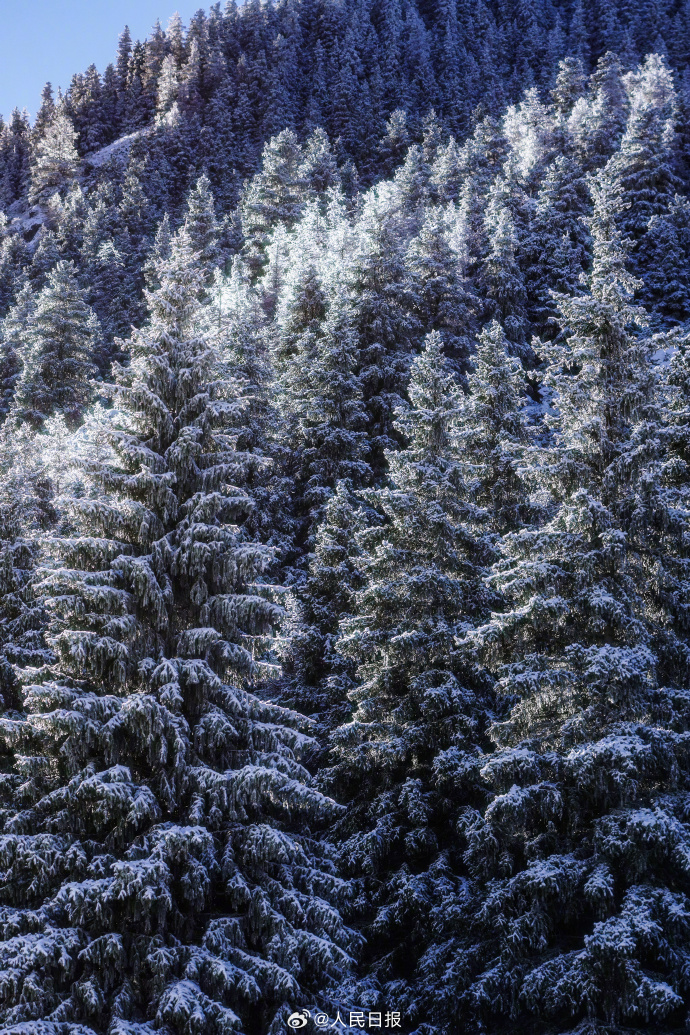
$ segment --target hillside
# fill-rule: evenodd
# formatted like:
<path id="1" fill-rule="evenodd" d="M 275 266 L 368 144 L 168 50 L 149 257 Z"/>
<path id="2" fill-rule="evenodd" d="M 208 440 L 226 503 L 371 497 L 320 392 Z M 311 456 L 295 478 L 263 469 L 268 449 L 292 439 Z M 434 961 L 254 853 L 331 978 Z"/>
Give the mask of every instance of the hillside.
<path id="1" fill-rule="evenodd" d="M 0 1032 L 12 1035 L 273 1035 L 285 1031 L 398 1029 L 411 1035 L 670 1035 L 690 1025 L 690 101 L 690 6 L 682 3 L 283 0 L 199 11 L 186 30 L 177 17 L 141 44 L 122 33 L 114 66 L 75 75 L 64 96 L 47 87 L 35 126 L 16 111 L 0 131 Z"/>

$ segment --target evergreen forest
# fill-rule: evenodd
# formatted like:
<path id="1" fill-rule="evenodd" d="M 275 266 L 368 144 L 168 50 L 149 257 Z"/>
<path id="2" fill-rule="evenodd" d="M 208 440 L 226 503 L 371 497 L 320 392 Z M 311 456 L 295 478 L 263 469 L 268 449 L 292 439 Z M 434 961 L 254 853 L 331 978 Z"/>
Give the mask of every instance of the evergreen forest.
<path id="1" fill-rule="evenodd" d="M 261 1035 L 396 1029 L 405 1035 L 679 1035 L 690 1031 L 690 0 L 245 0 L 227 0 L 136 41 L 125 27 L 112 65 L 75 74 L 63 90 L 46 84 L 35 120 L 19 109 L 0 119 L 0 1035 Z"/>

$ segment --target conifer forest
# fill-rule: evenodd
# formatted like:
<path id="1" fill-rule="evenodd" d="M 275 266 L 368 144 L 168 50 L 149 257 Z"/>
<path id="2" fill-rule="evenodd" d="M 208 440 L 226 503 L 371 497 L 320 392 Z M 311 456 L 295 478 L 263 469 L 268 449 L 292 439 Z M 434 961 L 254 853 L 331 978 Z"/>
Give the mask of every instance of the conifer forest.
<path id="1" fill-rule="evenodd" d="M 36 119 L 17 109 L 0 120 L 0 1034 L 5 1035 L 278 1035 L 292 1030 L 447 1035 L 672 1035 L 690 1032 L 690 0 L 245 0 L 228 0 L 137 41 L 124 29 L 113 64 L 76 73 L 63 90 L 46 85 Z"/>

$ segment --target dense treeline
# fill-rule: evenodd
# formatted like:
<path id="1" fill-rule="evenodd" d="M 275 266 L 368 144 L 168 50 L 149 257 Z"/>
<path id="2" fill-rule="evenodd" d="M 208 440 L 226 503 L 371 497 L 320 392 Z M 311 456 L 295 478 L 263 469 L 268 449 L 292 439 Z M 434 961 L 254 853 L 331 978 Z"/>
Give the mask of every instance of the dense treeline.
<path id="1" fill-rule="evenodd" d="M 293 1010 L 402 1012 L 402 1030 L 418 1035 L 684 1032 L 690 1016 L 690 336 L 689 97 L 685 71 L 690 9 L 684 4 L 397 3 L 219 5 L 136 45 L 123 33 L 115 67 L 75 77 L 64 98 L 47 91 L 35 127 L 16 112 L 2 132 L 0 402 L 0 1030 L 17 1035 L 277 1035 Z"/>

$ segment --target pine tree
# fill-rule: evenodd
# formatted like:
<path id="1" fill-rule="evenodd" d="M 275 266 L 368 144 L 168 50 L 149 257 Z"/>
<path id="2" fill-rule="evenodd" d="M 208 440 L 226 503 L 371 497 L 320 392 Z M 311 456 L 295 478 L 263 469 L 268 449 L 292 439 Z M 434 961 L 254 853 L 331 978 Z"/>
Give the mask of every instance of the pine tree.
<path id="1" fill-rule="evenodd" d="M 28 276 L 34 291 L 41 290 L 46 284 L 50 273 L 62 257 L 60 251 L 56 235 L 51 229 L 42 231 L 36 248 L 33 253 L 28 271 Z"/>
<path id="2" fill-rule="evenodd" d="M 584 168 L 588 171 L 604 164 L 619 144 L 624 129 L 627 112 L 627 100 L 621 73 L 621 62 L 615 54 L 608 52 L 599 59 L 596 68 L 589 81 L 590 96 L 576 102 L 568 124 L 580 154 Z"/>
<path id="3" fill-rule="evenodd" d="M 661 322 L 683 323 L 690 318 L 690 202 L 683 195 L 676 195 L 666 213 L 653 215 L 648 222 L 644 240 L 640 249 L 640 263 L 643 267 L 644 278 L 643 300 L 647 302 L 655 316 L 666 318 Z"/>
<path id="4" fill-rule="evenodd" d="M 297 510 L 308 513 L 311 530 L 315 527 L 321 510 L 340 481 L 347 478 L 356 489 L 365 483 L 371 472 L 364 459 L 368 446 L 365 428 L 367 421 L 355 369 L 357 361 L 355 336 L 349 307 L 342 295 L 335 295 L 326 308 L 315 271 L 307 268 L 304 279 L 291 305 L 286 328 L 293 338 L 290 358 L 280 371 L 279 404 L 285 415 L 287 443 L 292 452 L 291 473 L 293 477 Z M 300 318 L 305 324 L 295 336 L 296 324 Z M 303 316 L 312 314 L 316 316 L 306 323 Z"/>
<path id="5" fill-rule="evenodd" d="M 24 270 L 28 261 L 27 248 L 23 238 L 19 235 L 6 232 L 8 222 L 4 213 L 0 213 L 0 313 L 6 312 L 23 280 Z"/>
<path id="6" fill-rule="evenodd" d="M 35 156 L 31 171 L 30 200 L 43 204 L 57 192 L 63 192 L 73 184 L 77 172 L 78 155 L 75 145 L 77 135 L 67 115 L 58 108 L 48 121 L 44 132 L 35 145 Z"/>
<path id="7" fill-rule="evenodd" d="M 85 155 L 96 151 L 107 144 L 114 127 L 106 125 L 103 107 L 103 92 L 101 78 L 95 65 L 91 64 L 85 73 L 78 98 L 74 97 L 71 87 L 69 94 L 69 113 L 78 136 L 80 150 Z"/>
<path id="8" fill-rule="evenodd" d="M 262 157 L 262 167 L 249 184 L 242 200 L 242 226 L 245 242 L 243 253 L 252 275 L 258 275 L 264 267 L 266 260 L 265 251 L 271 231 L 280 225 L 290 227 L 298 220 L 304 203 L 303 190 L 304 185 L 300 171 L 302 152 L 295 134 L 292 130 L 285 130 L 266 144 Z"/>
<path id="9" fill-rule="evenodd" d="M 487 242 L 487 251 L 482 263 L 479 282 L 489 299 L 489 315 L 500 321 L 517 354 L 527 354 L 525 340 L 527 327 L 525 307 L 526 293 L 524 278 L 517 259 L 518 239 L 514 218 L 507 200 L 508 184 L 499 181 L 492 186 L 488 200 L 484 222 Z"/>
<path id="10" fill-rule="evenodd" d="M 211 191 L 209 178 L 204 173 L 188 195 L 185 225 L 194 249 L 198 254 L 202 267 L 204 283 L 209 286 L 213 279 L 213 274 L 219 261 L 218 239 L 219 231 L 215 211 L 214 197 Z"/>
<path id="11" fill-rule="evenodd" d="M 428 209 L 419 233 L 412 241 L 407 253 L 406 262 L 412 282 L 410 295 L 419 300 L 415 308 L 423 333 L 439 332 L 443 340 L 444 354 L 453 361 L 459 371 L 467 366 L 471 345 L 471 335 L 480 305 L 479 299 L 474 294 L 466 276 L 464 246 L 466 241 L 457 241 L 458 250 L 452 247 L 449 239 L 457 225 L 457 219 L 454 227 L 442 210 Z"/>
<path id="12" fill-rule="evenodd" d="M 585 93 L 586 83 L 582 61 L 579 56 L 564 57 L 559 63 L 559 69 L 555 85 L 551 92 L 551 99 L 561 117 L 566 117 L 570 114 L 575 103 Z"/>
<path id="13" fill-rule="evenodd" d="M 498 322 L 494 321 L 483 329 L 476 342 L 471 369 L 467 377 L 468 394 L 462 405 L 462 428 L 458 433 L 464 460 L 464 484 L 466 493 L 486 515 L 487 528 L 482 531 L 490 538 L 515 530 L 526 524 L 531 516 L 520 471 L 526 445 L 529 437 L 525 412 L 525 375 L 520 362 L 510 357 L 510 344 Z"/>
<path id="14" fill-rule="evenodd" d="M 31 129 L 27 112 L 15 108 L 8 126 L 3 131 L 0 141 L 0 167 L 2 171 L 0 178 L 0 200 L 3 208 L 7 208 L 16 201 L 26 198 L 29 179 L 30 145 Z"/>
<path id="15" fill-rule="evenodd" d="M 95 374 L 94 358 L 99 332 L 95 315 L 85 302 L 85 291 L 78 286 L 74 264 L 61 260 L 49 274 L 47 284 L 38 295 L 26 329 L 21 356 L 23 370 L 17 383 L 10 419 L 15 422 L 28 422 L 35 428 L 41 428 L 47 418 L 60 411 L 70 425 L 74 427 L 80 423 L 92 395 L 90 380 Z"/>
<path id="16" fill-rule="evenodd" d="M 118 126 L 121 132 L 128 129 L 132 112 L 131 108 L 133 99 L 130 88 L 130 65 L 132 53 L 132 40 L 129 28 L 126 24 L 119 38 L 115 65 L 117 81 L 117 104 Z"/>
<path id="17" fill-rule="evenodd" d="M 292 585 L 286 601 L 286 614 L 283 626 L 285 641 L 282 652 L 282 697 L 287 703 L 313 718 L 319 726 L 319 745 L 324 753 L 330 732 L 347 720 L 349 711 L 348 692 L 354 685 L 354 665 L 336 650 L 342 617 L 352 614 L 354 607 L 354 594 L 360 583 L 357 561 L 358 550 L 353 540 L 359 519 L 355 499 L 347 482 L 341 481 L 325 505 L 313 536 L 313 549 L 308 558 L 308 570 L 302 579 Z"/>
<path id="18" fill-rule="evenodd" d="M 266 663 L 262 645 L 280 618 L 266 582 L 271 553 L 243 531 L 255 503 L 246 486 L 261 457 L 239 448 L 245 404 L 243 384 L 204 334 L 196 253 L 183 230 L 157 274 L 161 287 L 149 297 L 151 323 L 132 340 L 132 366 L 119 377 L 118 409 L 94 418 L 84 441 L 80 492 L 64 491 L 70 520 L 66 535 L 53 537 L 36 591 L 50 610 L 53 663 L 24 671 L 22 711 L 2 726 L 2 744 L 19 775 L 9 776 L 2 848 L 8 882 L 4 886 L 3 959 L 12 960 L 13 981 L 1 992 L 0 1015 L 5 1028 L 27 1021 L 88 1031 L 152 1032 L 163 1026 L 178 1033 L 277 1030 L 294 1007 L 309 1004 L 345 972 L 354 938 L 344 928 L 335 904 L 344 891 L 312 829 L 333 814 L 336 805 L 312 788 L 297 756 L 309 743 L 300 717 L 253 694 Z M 34 951 L 37 936 L 45 950 L 39 962 Z M 21 804 L 12 795 L 22 780 Z"/>
<path id="19" fill-rule="evenodd" d="M 47 129 L 55 114 L 55 105 L 52 84 L 48 81 L 42 89 L 41 98 L 41 103 L 36 118 L 33 129 L 33 137 L 34 141 L 40 140 L 45 134 Z"/>
<path id="20" fill-rule="evenodd" d="M 675 155 L 674 140 L 677 105 L 671 72 L 665 61 L 657 55 L 650 55 L 638 71 L 626 77 L 630 100 L 630 112 L 620 147 L 607 164 L 609 175 L 619 181 L 626 197 L 626 207 L 620 215 L 621 229 L 633 244 L 631 263 L 634 272 L 644 280 L 649 265 L 651 241 L 646 239 L 649 222 L 655 216 L 666 216 L 681 185 L 674 168 Z M 642 298 L 648 300 L 643 289 Z"/>
<path id="21" fill-rule="evenodd" d="M 303 155 L 299 173 L 303 180 L 305 192 L 304 201 L 319 200 L 324 206 L 331 190 L 337 190 L 340 185 L 340 175 L 335 157 L 328 136 L 324 130 L 317 127 L 303 144 Z"/>
<path id="22" fill-rule="evenodd" d="M 580 281 L 589 261 L 589 236 L 585 222 L 590 209 L 590 200 L 585 177 L 580 163 L 570 154 L 559 154 L 548 168 L 537 193 L 536 203 L 531 211 L 524 244 L 525 286 L 527 293 L 527 306 L 531 316 L 531 323 L 542 337 L 552 337 L 554 333 L 554 314 L 553 292 L 576 294 L 580 289 Z"/>
<path id="23" fill-rule="evenodd" d="M 386 125 L 386 131 L 379 143 L 379 150 L 381 170 L 386 177 L 391 177 L 397 168 L 402 162 L 410 144 L 409 132 L 407 122 L 407 113 L 401 108 L 396 107 Z"/>
<path id="24" fill-rule="evenodd" d="M 32 581 L 40 555 L 38 539 L 55 521 L 56 515 L 53 503 L 54 485 L 51 475 L 52 450 L 65 445 L 65 425 L 59 418 L 51 422 L 49 430 L 51 447 L 40 436 L 35 436 L 29 428 L 11 429 L 9 434 L 0 431 L 0 587 L 0 693 L 4 714 L 16 713 L 21 703 L 16 671 L 18 665 L 40 665 L 49 660 L 50 654 L 43 637 L 46 618 L 42 604 L 33 594 Z"/>
<path id="25" fill-rule="evenodd" d="M 466 623 L 486 610 L 489 599 L 481 587 L 482 535 L 475 532 L 482 521 L 477 508 L 466 499 L 456 441 L 461 428 L 462 391 L 445 367 L 439 334 L 431 334 L 423 353 L 414 361 L 409 392 L 412 406 L 397 410 L 397 426 L 408 447 L 388 454 L 389 486 L 367 492 L 367 500 L 383 518 L 356 534 L 363 587 L 355 592 L 353 613 L 341 619 L 337 651 L 356 665 L 356 684 L 349 694 L 355 714 L 333 734 L 333 762 L 325 776 L 349 807 L 346 816 L 336 830 L 345 867 L 364 880 L 368 945 L 364 962 L 364 985 L 356 993 L 379 1005 L 402 996 L 408 1017 L 419 1022 L 421 988 L 414 980 L 415 964 L 434 937 L 428 921 L 430 903 L 460 892 L 455 831 L 460 787 L 465 801 L 472 801 L 478 777 L 470 764 L 468 781 L 438 781 L 438 769 L 464 758 L 469 764 L 482 737 L 483 684 L 475 669 L 456 653 L 455 638 Z"/>
<path id="26" fill-rule="evenodd" d="M 97 317 L 100 334 L 98 345 L 94 351 L 94 358 L 102 374 L 107 372 L 107 367 L 111 354 L 113 341 L 117 337 L 126 337 L 132 322 L 129 315 L 133 307 L 126 269 L 122 255 L 112 240 L 102 243 L 89 270 L 91 285 L 89 293 L 89 300 Z"/>
<path id="27" fill-rule="evenodd" d="M 382 473 L 384 450 L 395 445 L 397 437 L 394 421 L 394 410 L 405 397 L 414 350 L 419 333 L 419 322 L 414 311 L 414 299 L 410 293 L 410 283 L 404 263 L 403 242 L 395 212 L 378 206 L 376 196 L 371 196 L 358 225 L 359 245 L 345 276 L 345 285 L 351 299 L 353 324 L 356 334 L 359 353 L 358 374 L 368 414 L 369 455 L 367 459 L 376 477 Z"/>
<path id="28" fill-rule="evenodd" d="M 172 243 L 172 236 L 169 217 L 166 212 L 157 230 L 151 250 L 144 266 L 144 271 L 147 288 L 151 291 L 159 286 L 157 272 L 161 265 L 170 258 Z"/>
<path id="29" fill-rule="evenodd" d="M 156 105 L 159 121 L 170 113 L 179 96 L 180 88 L 180 82 L 179 71 L 172 55 L 168 54 L 163 60 L 158 77 L 157 88 L 157 100 Z"/>
<path id="30" fill-rule="evenodd" d="M 22 371 L 22 355 L 25 351 L 24 345 L 27 328 L 31 323 L 35 306 L 35 296 L 31 284 L 27 283 L 20 291 L 14 304 L 9 311 L 2 323 L 0 351 L 0 419 L 4 421 L 11 409 L 18 381 Z"/>

